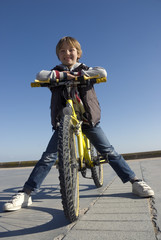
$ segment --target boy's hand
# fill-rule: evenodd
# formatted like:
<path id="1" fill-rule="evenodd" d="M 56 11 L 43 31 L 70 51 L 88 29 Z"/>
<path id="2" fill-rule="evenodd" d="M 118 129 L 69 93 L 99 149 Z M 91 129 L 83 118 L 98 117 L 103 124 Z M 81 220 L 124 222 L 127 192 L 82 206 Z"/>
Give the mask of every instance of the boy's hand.
<path id="1" fill-rule="evenodd" d="M 67 73 L 67 80 L 70 80 L 76 77 L 73 75 L 68 71 L 65 71 L 63 72 Z"/>

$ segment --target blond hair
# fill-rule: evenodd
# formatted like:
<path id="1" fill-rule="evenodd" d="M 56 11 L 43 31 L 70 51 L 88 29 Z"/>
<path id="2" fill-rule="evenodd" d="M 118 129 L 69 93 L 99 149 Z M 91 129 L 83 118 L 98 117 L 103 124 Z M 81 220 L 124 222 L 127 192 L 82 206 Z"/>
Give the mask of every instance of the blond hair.
<path id="1" fill-rule="evenodd" d="M 56 52 L 58 59 L 59 57 L 59 52 L 62 47 L 63 43 L 65 42 L 69 45 L 76 48 L 77 50 L 78 57 L 77 61 L 79 61 L 80 57 L 81 59 L 82 52 L 80 43 L 74 38 L 72 37 L 67 36 L 62 38 L 61 38 L 58 43 L 56 47 Z"/>

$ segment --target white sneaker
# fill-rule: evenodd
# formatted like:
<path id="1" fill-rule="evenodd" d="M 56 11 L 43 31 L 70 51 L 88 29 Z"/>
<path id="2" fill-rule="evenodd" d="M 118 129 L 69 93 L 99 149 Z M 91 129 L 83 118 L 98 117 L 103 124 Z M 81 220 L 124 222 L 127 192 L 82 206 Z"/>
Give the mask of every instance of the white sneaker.
<path id="1" fill-rule="evenodd" d="M 5 211 L 15 211 L 21 209 L 22 207 L 26 207 L 31 205 L 32 203 L 32 201 L 31 196 L 28 195 L 24 192 L 18 192 L 17 194 L 13 196 L 11 200 L 4 204 L 3 209 Z"/>
<path id="2" fill-rule="evenodd" d="M 149 197 L 154 196 L 154 192 L 151 188 L 151 187 L 147 185 L 144 181 L 140 180 L 139 181 L 135 181 L 132 185 L 132 192 L 136 195 L 140 196 L 141 197 Z"/>

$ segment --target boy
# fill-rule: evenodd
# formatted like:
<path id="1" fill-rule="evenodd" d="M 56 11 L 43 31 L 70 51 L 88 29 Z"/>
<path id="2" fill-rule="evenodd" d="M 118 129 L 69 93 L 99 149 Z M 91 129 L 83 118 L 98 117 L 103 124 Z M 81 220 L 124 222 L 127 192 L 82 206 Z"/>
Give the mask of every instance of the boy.
<path id="1" fill-rule="evenodd" d="M 102 154 L 108 154 L 109 163 L 121 179 L 123 183 L 130 181 L 132 184 L 132 192 L 141 197 L 149 197 L 154 195 L 153 190 L 144 182 L 136 177 L 134 172 L 130 168 L 127 163 L 121 155 L 117 153 L 106 137 L 99 124 L 100 120 L 100 108 L 93 85 L 92 85 L 78 89 L 79 95 L 82 101 L 85 110 L 84 119 L 85 120 L 82 126 L 83 131 L 98 151 Z M 57 158 L 57 147 L 58 125 L 60 118 L 62 108 L 63 109 L 65 102 L 61 87 L 50 89 L 52 94 L 51 101 L 51 118 L 53 129 L 55 130 L 53 135 L 50 140 L 46 150 L 42 155 L 41 159 L 37 163 L 27 181 L 24 185 L 23 190 L 14 195 L 10 201 L 4 204 L 4 211 L 14 211 L 32 204 L 31 193 L 39 189 L 41 184 L 51 169 Z M 43 70 L 37 74 L 36 78 L 41 81 L 50 78 L 54 80 L 59 79 L 66 79 L 70 80 L 75 76 L 85 75 L 90 76 L 98 75 L 103 78 L 107 76 L 105 69 L 98 67 L 90 68 L 84 64 L 79 63 L 79 60 L 82 54 L 81 46 L 77 40 L 71 37 L 63 37 L 58 43 L 56 47 L 56 53 L 62 64 L 55 67 L 50 71 Z"/>

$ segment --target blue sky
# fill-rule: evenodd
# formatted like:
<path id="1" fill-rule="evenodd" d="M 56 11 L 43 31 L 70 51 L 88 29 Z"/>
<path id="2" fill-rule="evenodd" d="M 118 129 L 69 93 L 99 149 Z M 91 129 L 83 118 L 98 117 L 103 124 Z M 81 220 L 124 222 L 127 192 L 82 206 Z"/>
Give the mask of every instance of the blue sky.
<path id="1" fill-rule="evenodd" d="M 30 82 L 34 81 L 36 73 L 43 69 L 49 70 L 59 62 L 55 53 L 55 47 L 60 38 L 68 35 L 76 38 L 82 46 L 83 54 L 81 61 L 90 66 L 102 66 L 108 71 L 108 82 L 97 85 L 95 87 L 102 111 L 102 117 L 101 124 L 109 140 L 118 152 L 124 153 L 157 150 L 161 150 L 161 25 L 161 0 L 155 0 L 84 0 L 80 1 L 74 0 L 63 1 L 43 0 L 0 0 L 0 81 L 1 85 L 0 90 L 0 162 L 11 161 L 38 160 L 45 149 L 52 134 L 49 109 L 50 101 L 50 93 L 48 89 L 40 88 L 34 89 L 30 88 Z"/>

